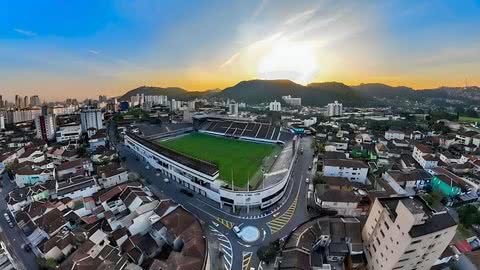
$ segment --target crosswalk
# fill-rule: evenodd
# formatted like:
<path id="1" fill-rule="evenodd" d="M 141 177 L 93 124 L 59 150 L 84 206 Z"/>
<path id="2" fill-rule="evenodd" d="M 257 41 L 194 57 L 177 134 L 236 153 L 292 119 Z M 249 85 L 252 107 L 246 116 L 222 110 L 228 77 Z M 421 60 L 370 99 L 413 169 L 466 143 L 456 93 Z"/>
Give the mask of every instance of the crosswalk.
<path id="1" fill-rule="evenodd" d="M 228 229 L 232 229 L 235 225 L 234 223 L 225 219 L 217 217 L 216 219 L 219 223 L 223 225 Z"/>
<path id="2" fill-rule="evenodd" d="M 216 236 L 219 242 L 219 246 L 220 250 L 223 254 L 223 269 L 226 270 L 231 270 L 232 268 L 233 253 L 231 244 L 228 238 L 223 234 L 212 226 L 210 224 L 209 228 L 213 235 Z"/>
<path id="3" fill-rule="evenodd" d="M 268 222 L 267 224 L 270 229 L 272 234 L 274 234 L 279 231 L 288 223 L 295 212 L 295 211 L 297 204 L 298 196 L 297 196 L 292 203 L 288 209 L 280 216 Z"/>
<path id="4" fill-rule="evenodd" d="M 252 252 L 243 252 L 242 255 L 242 270 L 249 270 L 250 268 L 252 257 Z"/>

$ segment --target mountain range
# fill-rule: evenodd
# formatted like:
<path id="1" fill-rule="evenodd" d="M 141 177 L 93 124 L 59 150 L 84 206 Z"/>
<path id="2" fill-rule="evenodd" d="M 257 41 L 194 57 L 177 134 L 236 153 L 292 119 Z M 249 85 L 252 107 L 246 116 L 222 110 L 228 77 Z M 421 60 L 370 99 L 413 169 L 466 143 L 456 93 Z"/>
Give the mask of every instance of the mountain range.
<path id="1" fill-rule="evenodd" d="M 151 95 L 165 95 L 171 98 L 182 100 L 207 97 L 229 98 L 241 102 L 245 102 L 249 104 L 256 104 L 276 100 L 281 101 L 282 96 L 289 95 L 302 98 L 302 105 L 322 106 L 337 100 L 348 106 L 373 105 L 375 101 L 396 100 L 405 100 L 420 101 L 440 99 L 448 99 L 449 102 L 454 101 L 462 103 L 469 103 L 480 102 L 480 88 L 475 86 L 466 88 L 462 87 L 443 87 L 431 89 L 415 89 L 403 86 L 390 86 L 385 84 L 375 83 L 369 83 L 353 86 L 349 86 L 339 82 L 332 82 L 312 83 L 304 86 L 293 82 L 289 80 L 249 80 L 240 82 L 235 85 L 222 90 L 218 89 L 203 91 L 189 91 L 183 88 L 173 87 L 161 88 L 163 87 L 142 86 L 127 92 L 118 99 L 121 100 L 130 100 L 131 97 L 138 94 Z"/>

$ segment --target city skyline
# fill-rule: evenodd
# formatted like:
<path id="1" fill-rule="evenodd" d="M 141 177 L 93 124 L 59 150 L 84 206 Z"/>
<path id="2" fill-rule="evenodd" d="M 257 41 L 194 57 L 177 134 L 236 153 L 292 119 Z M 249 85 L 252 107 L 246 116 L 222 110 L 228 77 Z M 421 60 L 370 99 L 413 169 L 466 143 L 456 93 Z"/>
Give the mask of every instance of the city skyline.
<path id="1" fill-rule="evenodd" d="M 22 96 L 40 95 L 43 100 L 64 100 L 66 96 L 81 99 L 101 95 L 118 96 L 133 88 L 143 85 L 166 87 L 175 86 L 191 90 L 206 90 L 231 86 L 243 80 L 258 79 L 288 79 L 303 84 L 313 82 L 338 81 L 350 85 L 373 82 L 409 86 L 417 89 L 450 86 L 480 85 L 480 51 L 477 44 L 480 30 L 479 3 L 474 1 L 450 2 L 385 1 L 368 3 L 323 1 L 278 2 L 265 1 L 244 1 L 235 3 L 216 1 L 208 4 L 189 2 L 142 2 L 104 1 L 97 3 L 76 3 L 49 5 L 35 2 L 7 3 L 0 10 L 0 60 L 0 88 L 3 99 L 11 101 L 15 94 Z"/>

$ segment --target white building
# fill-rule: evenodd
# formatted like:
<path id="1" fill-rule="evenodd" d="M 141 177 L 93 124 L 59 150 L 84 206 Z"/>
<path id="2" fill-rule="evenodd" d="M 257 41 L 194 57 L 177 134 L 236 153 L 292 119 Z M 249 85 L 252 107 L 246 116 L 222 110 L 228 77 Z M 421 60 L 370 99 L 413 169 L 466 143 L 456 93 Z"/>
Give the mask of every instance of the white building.
<path id="1" fill-rule="evenodd" d="M 327 189 L 321 194 L 316 197 L 316 203 L 320 208 L 324 209 L 335 210 L 337 213 L 337 215 L 346 216 L 357 216 L 361 215 L 362 211 L 358 206 L 360 198 L 355 195 L 352 191 L 343 190 L 339 189 Z"/>
<path id="2" fill-rule="evenodd" d="M 67 198 L 76 199 L 84 197 L 90 197 L 99 190 L 99 188 L 96 183 L 95 178 L 91 177 L 80 176 L 76 176 L 64 181 L 58 182 L 56 184 L 56 195 L 58 199 Z"/>
<path id="3" fill-rule="evenodd" d="M 7 123 L 14 123 L 14 124 L 22 122 L 32 121 L 34 120 L 36 116 L 41 115 L 41 109 L 39 108 L 32 108 L 30 109 L 24 109 L 13 111 L 8 111 L 7 114 Z"/>
<path id="4" fill-rule="evenodd" d="M 34 185 L 38 183 L 44 183 L 49 180 L 54 178 L 54 174 L 53 170 L 47 169 L 31 169 L 27 167 L 23 167 L 19 169 L 17 169 L 15 177 L 15 181 L 18 187 L 22 188 L 22 187 Z"/>
<path id="5" fill-rule="evenodd" d="M 5 117 L 4 115 L 0 115 L 0 130 L 4 130 L 5 128 Z"/>
<path id="6" fill-rule="evenodd" d="M 317 123 L 317 117 L 312 117 L 308 119 L 304 119 L 303 121 L 303 125 L 307 127 L 311 126 Z"/>
<path id="7" fill-rule="evenodd" d="M 45 141 L 49 141 L 54 139 L 55 137 L 56 125 L 55 115 L 49 114 L 47 115 L 38 115 L 35 119 L 35 121 L 36 137 Z"/>
<path id="8" fill-rule="evenodd" d="M 237 117 L 239 112 L 239 108 L 238 103 L 234 102 L 230 102 L 232 103 L 228 104 L 228 114 L 232 116 Z"/>
<path id="9" fill-rule="evenodd" d="M 68 125 L 70 126 L 65 126 L 59 127 L 59 128 L 55 135 L 56 139 L 57 142 L 72 141 L 74 141 L 79 140 L 82 132 L 81 127 L 81 125 Z"/>
<path id="10" fill-rule="evenodd" d="M 80 113 L 82 133 L 88 133 L 88 136 L 95 134 L 97 130 L 103 129 L 103 124 L 102 113 L 99 109 L 92 107 L 83 107 Z"/>
<path id="11" fill-rule="evenodd" d="M 343 107 L 342 103 L 338 103 L 338 101 L 333 102 L 335 103 L 329 103 L 327 106 L 327 116 L 339 116 L 343 115 Z"/>
<path id="12" fill-rule="evenodd" d="M 395 139 L 396 140 L 404 140 L 405 138 L 405 133 L 401 131 L 393 130 L 390 130 L 386 131 L 384 136 L 386 140 L 391 140 Z"/>
<path id="13" fill-rule="evenodd" d="M 272 111 L 281 111 L 281 103 L 276 101 L 276 100 L 274 101 L 269 103 L 269 110 Z"/>
<path id="14" fill-rule="evenodd" d="M 282 101 L 283 99 L 285 103 L 292 106 L 301 106 L 302 100 L 301 98 L 297 97 L 293 97 L 290 95 L 286 96 L 282 96 Z"/>
<path id="15" fill-rule="evenodd" d="M 363 184 L 367 184 L 367 177 L 369 166 L 363 162 L 359 160 L 343 159 L 325 159 L 323 166 L 323 174 L 326 176 L 344 177 L 349 179 L 351 181 L 358 182 Z"/>
<path id="16" fill-rule="evenodd" d="M 421 144 L 416 144 L 414 147 L 413 151 L 412 156 L 424 169 L 429 169 L 434 168 L 438 166 L 438 160 L 434 155 L 434 151 L 428 146 Z"/>
<path id="17" fill-rule="evenodd" d="M 377 198 L 372 207 L 362 233 L 368 264 L 368 269 L 372 270 L 415 269 L 430 269 L 449 244 L 456 232 L 457 224 L 446 210 L 436 211 L 431 208 L 419 197 L 401 197 Z"/>

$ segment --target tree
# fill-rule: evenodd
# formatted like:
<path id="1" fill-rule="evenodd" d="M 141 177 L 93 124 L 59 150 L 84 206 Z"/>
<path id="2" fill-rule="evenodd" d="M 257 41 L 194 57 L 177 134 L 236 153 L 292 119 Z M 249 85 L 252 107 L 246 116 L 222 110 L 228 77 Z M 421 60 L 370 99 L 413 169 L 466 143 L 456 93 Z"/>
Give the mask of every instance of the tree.
<path id="1" fill-rule="evenodd" d="M 431 193 L 427 194 L 424 196 L 424 200 L 432 207 L 435 208 L 441 205 L 442 204 L 442 200 L 445 198 L 444 194 L 438 191 L 432 191 Z"/>
<path id="2" fill-rule="evenodd" d="M 37 257 L 37 263 L 38 265 L 40 270 L 52 270 L 57 268 L 58 264 L 55 260 L 50 258 L 48 259 L 43 258 L 41 257 Z"/>
<path id="3" fill-rule="evenodd" d="M 267 246 L 263 246 L 258 249 L 257 251 L 257 255 L 260 260 L 263 261 L 268 264 L 272 263 L 274 261 L 280 250 L 280 244 L 279 240 L 275 240 L 277 241 L 270 242 Z"/>
<path id="4" fill-rule="evenodd" d="M 314 185 L 321 184 L 325 184 L 325 180 L 323 179 L 321 175 L 317 174 L 316 174 L 313 179 L 313 181 Z"/>
<path id="5" fill-rule="evenodd" d="M 466 228 L 470 228 L 473 225 L 480 224 L 480 212 L 475 205 L 469 204 L 459 208 L 457 212 L 458 212 L 459 217 L 460 221 Z"/>

